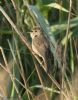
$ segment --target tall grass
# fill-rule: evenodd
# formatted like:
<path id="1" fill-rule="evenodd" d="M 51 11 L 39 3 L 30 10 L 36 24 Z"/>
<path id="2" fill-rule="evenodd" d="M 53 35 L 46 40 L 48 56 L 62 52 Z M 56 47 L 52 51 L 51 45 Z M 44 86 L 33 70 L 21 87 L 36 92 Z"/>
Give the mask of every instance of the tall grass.
<path id="1" fill-rule="evenodd" d="M 1 1 L 0 10 L 0 23 L 1 21 L 0 28 L 0 63 L 1 71 L 0 78 L 1 76 L 0 85 L 0 97 L 3 98 L 9 99 L 30 100 L 77 100 L 78 98 L 77 90 L 78 92 L 77 85 L 78 80 L 77 78 L 77 74 L 76 70 L 78 70 L 77 68 L 78 60 L 78 56 L 77 51 L 78 53 L 77 46 L 77 28 L 78 22 L 77 11 L 76 2 L 78 1 L 67 0 L 61 1 L 63 0 L 57 0 L 56 2 L 52 0 L 37 0 L 39 1 L 33 0 L 3 0 L 5 1 Z M 44 34 L 47 38 L 49 40 L 51 51 L 53 56 L 52 61 L 52 66 L 51 73 L 46 73 L 43 67 L 42 61 L 40 59 L 37 55 L 35 55 L 32 49 L 31 44 L 32 41 L 29 33 L 32 29 L 36 25 L 40 26 Z"/>

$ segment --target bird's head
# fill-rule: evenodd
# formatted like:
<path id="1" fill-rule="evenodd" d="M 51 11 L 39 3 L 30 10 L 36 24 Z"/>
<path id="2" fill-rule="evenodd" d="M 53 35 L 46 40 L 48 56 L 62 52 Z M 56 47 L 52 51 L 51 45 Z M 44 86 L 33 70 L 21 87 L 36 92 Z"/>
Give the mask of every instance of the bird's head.
<path id="1" fill-rule="evenodd" d="M 41 34 L 41 30 L 39 26 L 35 26 L 30 33 L 31 38 L 33 39 L 35 37 L 40 35 Z"/>

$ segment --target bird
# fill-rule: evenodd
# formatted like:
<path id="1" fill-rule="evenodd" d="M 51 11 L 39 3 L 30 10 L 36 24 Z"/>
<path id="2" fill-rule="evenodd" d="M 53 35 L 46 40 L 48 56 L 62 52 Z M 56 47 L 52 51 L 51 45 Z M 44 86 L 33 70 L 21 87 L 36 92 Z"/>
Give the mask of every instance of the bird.
<path id="1" fill-rule="evenodd" d="M 44 65 L 44 70 L 47 72 L 49 72 L 49 70 L 51 66 L 51 55 L 50 44 L 48 40 L 44 35 L 43 32 L 39 26 L 35 26 L 30 33 L 30 36 L 32 40 L 32 43 L 31 44 L 33 52 L 37 55 L 42 58 Z"/>

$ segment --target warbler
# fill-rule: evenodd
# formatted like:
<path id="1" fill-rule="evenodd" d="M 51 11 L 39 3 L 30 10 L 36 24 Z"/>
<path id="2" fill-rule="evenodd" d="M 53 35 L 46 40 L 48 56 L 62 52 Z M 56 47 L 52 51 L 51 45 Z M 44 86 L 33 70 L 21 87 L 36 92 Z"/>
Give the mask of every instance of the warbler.
<path id="1" fill-rule="evenodd" d="M 35 26 L 30 33 L 30 35 L 32 39 L 32 49 L 36 55 L 37 55 L 42 58 L 42 59 L 44 63 L 44 68 L 46 72 L 49 72 L 49 70 L 51 66 L 51 55 L 50 44 L 48 40 L 44 35 L 42 31 L 39 26 Z"/>

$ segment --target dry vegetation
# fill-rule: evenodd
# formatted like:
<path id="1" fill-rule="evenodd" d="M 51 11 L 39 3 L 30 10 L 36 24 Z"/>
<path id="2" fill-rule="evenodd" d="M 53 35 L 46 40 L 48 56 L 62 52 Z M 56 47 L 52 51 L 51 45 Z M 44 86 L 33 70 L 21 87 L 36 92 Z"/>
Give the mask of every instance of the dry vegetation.
<path id="1" fill-rule="evenodd" d="M 46 0 L 1 0 L 0 3 L 0 98 L 8 100 L 9 99 L 18 100 L 16 99 L 23 100 L 78 100 L 78 90 L 77 86 L 78 82 L 78 72 L 77 74 L 78 68 L 78 41 L 77 37 L 78 29 L 78 19 L 77 15 L 78 9 L 78 1 L 76 0 Z M 40 26 L 44 33 L 44 35 L 48 38 L 50 45 L 51 51 L 53 56 L 52 60 L 52 64 L 51 73 L 47 73 L 43 68 L 43 65 L 41 59 L 36 55 L 34 53 L 31 47 L 31 40 L 29 32 L 31 31 L 34 26 Z"/>

